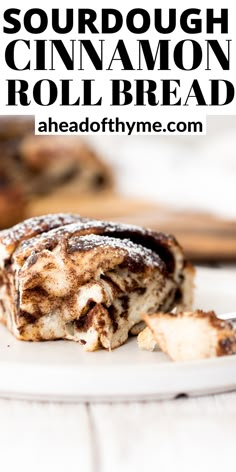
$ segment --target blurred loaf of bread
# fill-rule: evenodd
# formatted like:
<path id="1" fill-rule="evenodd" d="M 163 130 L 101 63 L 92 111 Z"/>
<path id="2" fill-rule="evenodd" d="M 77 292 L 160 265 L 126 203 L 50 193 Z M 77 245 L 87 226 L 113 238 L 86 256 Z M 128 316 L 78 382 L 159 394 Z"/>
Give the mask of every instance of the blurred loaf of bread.
<path id="1" fill-rule="evenodd" d="M 78 198 L 82 195 L 91 195 L 112 188 L 113 182 L 112 173 L 110 169 L 97 154 L 83 139 L 77 136 L 58 136 L 34 135 L 34 121 L 32 117 L 2 117 L 0 119 L 0 228 L 5 228 L 21 220 L 27 213 L 27 202 L 39 196 L 58 194 L 69 196 L 74 199 Z"/>

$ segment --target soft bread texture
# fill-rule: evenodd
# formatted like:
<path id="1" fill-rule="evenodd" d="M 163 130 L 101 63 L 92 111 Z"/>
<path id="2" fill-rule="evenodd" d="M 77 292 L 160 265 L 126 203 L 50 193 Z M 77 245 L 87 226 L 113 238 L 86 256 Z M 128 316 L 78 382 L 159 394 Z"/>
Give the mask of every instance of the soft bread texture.
<path id="1" fill-rule="evenodd" d="M 0 263 L 1 267 L 0 312 L 1 319 L 18 339 L 34 341 L 56 339 L 67 339 L 77 341 L 88 351 L 93 351 L 99 348 L 113 349 L 123 344 L 130 334 L 138 334 L 143 328 L 142 312 L 152 313 L 158 310 L 170 310 L 178 304 L 183 306 L 192 299 L 193 271 L 191 265 L 186 262 L 181 248 L 173 237 L 134 226 L 125 225 L 82 218 L 77 215 L 58 214 L 27 220 L 9 230 L 0 232 Z"/>
<path id="2" fill-rule="evenodd" d="M 153 351 L 158 350 L 158 345 L 153 333 L 151 329 L 147 326 L 138 334 L 138 345 L 140 349 L 149 351 Z"/>
<path id="3" fill-rule="evenodd" d="M 154 350 L 157 346 L 170 357 L 173 361 L 186 361 L 227 355 L 236 353 L 236 331 L 231 323 L 218 319 L 216 315 L 213 311 L 205 312 L 199 310 L 191 312 L 180 312 L 176 314 L 162 312 L 150 315 L 144 314 L 143 318 L 147 326 L 138 336 L 138 341 L 140 349 Z"/>

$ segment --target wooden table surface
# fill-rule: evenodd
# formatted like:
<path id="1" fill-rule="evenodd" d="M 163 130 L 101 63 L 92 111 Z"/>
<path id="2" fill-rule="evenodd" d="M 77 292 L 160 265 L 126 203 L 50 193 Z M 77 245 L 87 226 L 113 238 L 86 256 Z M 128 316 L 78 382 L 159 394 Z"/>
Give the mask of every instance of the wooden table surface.
<path id="1" fill-rule="evenodd" d="M 236 392 L 216 396 L 160 402 L 114 404 L 75 404 L 41 403 L 7 400 L 0 400 L 0 418 L 1 470 L 5 472 L 31 472 L 54 471 L 58 472 L 71 471 L 96 472 L 142 472 L 146 470 L 170 472 L 213 472 L 235 470 L 236 404 Z"/>

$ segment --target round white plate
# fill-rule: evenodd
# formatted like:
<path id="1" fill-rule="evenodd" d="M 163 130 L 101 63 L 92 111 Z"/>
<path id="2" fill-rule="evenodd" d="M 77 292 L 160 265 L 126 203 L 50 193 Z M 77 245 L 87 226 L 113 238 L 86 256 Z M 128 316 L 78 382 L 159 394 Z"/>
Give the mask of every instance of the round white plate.
<path id="1" fill-rule="evenodd" d="M 229 391 L 236 388 L 236 356 L 231 356 L 194 362 L 172 363 L 162 352 L 148 352 L 140 351 L 137 346 L 136 338 L 132 338 L 123 346 L 110 353 L 103 350 L 92 353 L 85 353 L 80 345 L 67 341 L 60 341 L 36 343 L 29 343 L 16 340 L 4 327 L 0 325 L 0 396 L 43 400 L 78 401 L 102 401 L 139 400 L 163 398 L 171 398 L 181 395 L 193 395 Z M 214 309 L 219 313 L 236 311 L 236 270 L 221 270 L 200 268 L 197 273 L 195 303 L 195 307 L 205 309 Z"/>

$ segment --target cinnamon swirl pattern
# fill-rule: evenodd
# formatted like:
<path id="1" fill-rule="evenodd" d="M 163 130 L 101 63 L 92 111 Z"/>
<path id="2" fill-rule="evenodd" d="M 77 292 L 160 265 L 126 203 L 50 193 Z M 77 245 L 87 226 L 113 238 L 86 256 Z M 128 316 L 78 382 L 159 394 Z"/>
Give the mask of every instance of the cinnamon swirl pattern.
<path id="1" fill-rule="evenodd" d="M 187 310 L 191 305 L 192 299 L 194 270 L 185 259 L 181 248 L 174 237 L 138 227 L 82 218 L 78 215 L 58 214 L 28 220 L 10 229 L 0 232 L 0 257 L 1 271 L 0 304 L 0 318 L 18 339 L 33 341 L 60 339 L 67 339 L 77 341 L 88 351 L 93 351 L 99 348 L 113 349 L 123 344 L 131 334 L 138 334 L 143 328 L 142 314 L 160 311 L 169 311 L 176 306 Z"/>

